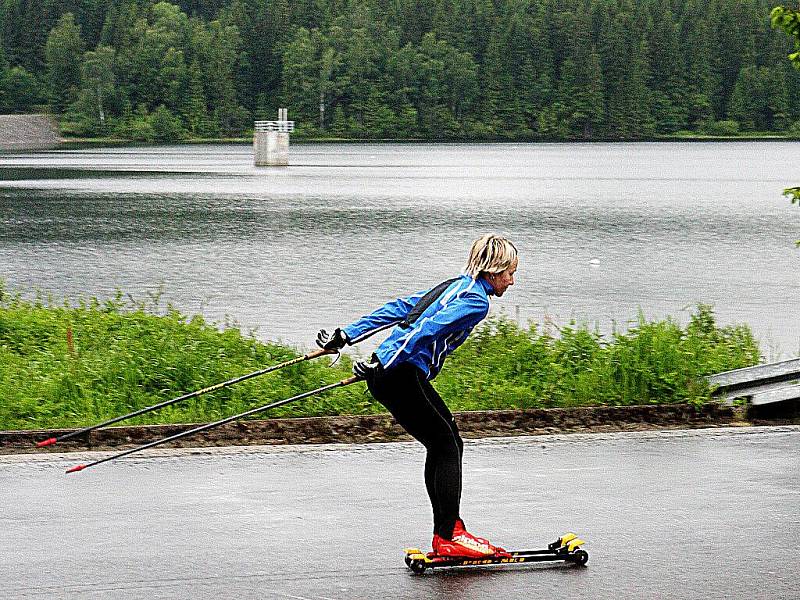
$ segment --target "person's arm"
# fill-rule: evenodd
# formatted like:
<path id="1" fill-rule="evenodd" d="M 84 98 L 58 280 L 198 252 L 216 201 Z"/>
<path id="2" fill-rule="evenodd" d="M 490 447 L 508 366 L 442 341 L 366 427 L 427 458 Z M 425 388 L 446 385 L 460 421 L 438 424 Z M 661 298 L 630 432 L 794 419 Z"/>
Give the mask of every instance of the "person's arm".
<path id="1" fill-rule="evenodd" d="M 348 339 L 347 344 L 355 344 L 382 330 L 402 322 L 424 293 L 418 293 L 411 296 L 390 301 L 374 311 L 362 317 L 342 330 Z"/>

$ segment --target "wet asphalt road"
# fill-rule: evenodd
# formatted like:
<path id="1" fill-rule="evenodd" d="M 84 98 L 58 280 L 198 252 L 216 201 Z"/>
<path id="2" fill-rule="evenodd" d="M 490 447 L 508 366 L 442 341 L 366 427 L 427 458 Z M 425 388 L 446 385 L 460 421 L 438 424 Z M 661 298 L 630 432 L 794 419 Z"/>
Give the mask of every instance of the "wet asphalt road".
<path id="1" fill-rule="evenodd" d="M 508 548 L 541 547 L 570 529 L 588 540 L 589 563 L 585 568 L 556 564 L 411 575 L 402 562 L 403 546 L 429 546 L 430 515 L 422 483 L 422 448 L 410 443 L 353 446 L 273 447 L 154 451 L 65 476 L 64 469 L 104 454 L 0 456 L 0 598 L 228 599 L 483 598 L 800 598 L 800 561 L 798 557 L 800 486 L 800 426 L 655 433 L 575 435 L 467 441 L 463 514 L 469 528 Z"/>

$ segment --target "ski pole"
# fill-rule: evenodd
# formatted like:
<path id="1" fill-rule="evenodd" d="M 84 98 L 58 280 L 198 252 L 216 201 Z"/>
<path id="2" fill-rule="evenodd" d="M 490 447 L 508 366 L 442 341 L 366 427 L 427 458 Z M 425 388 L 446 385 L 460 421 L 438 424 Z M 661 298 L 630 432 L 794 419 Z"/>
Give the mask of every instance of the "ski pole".
<path id="1" fill-rule="evenodd" d="M 180 433 L 101 459 L 91 463 L 78 465 L 67 470 L 66 473 L 77 472 L 96 465 L 114 460 L 150 448 L 225 424 L 257 413 L 314 395 L 351 384 L 362 379 L 356 376 L 352 377 L 282 400 L 263 406 L 255 408 L 239 414 Z"/>
<path id="2" fill-rule="evenodd" d="M 188 393 L 164 402 L 137 410 L 133 412 L 78 430 L 57 437 L 53 437 L 37 443 L 36 447 L 45 447 L 89 432 L 137 416 L 192 398 L 236 384 L 249 379 L 327 354 L 335 354 L 335 351 L 320 349 L 290 360 L 244 375 L 192 392 Z"/>

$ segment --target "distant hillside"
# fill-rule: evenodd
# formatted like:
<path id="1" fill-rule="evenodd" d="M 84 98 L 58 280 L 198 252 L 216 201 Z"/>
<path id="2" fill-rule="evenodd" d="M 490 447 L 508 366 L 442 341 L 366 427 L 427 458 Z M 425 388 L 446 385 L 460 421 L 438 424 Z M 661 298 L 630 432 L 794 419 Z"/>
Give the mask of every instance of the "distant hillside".
<path id="1" fill-rule="evenodd" d="M 228 136 L 247 132 L 255 118 L 274 118 L 277 107 L 286 105 L 301 134 L 367 138 L 484 139 L 634 139 L 685 132 L 732 135 L 742 132 L 785 132 L 800 121 L 800 72 L 786 60 L 792 41 L 769 26 L 769 11 L 774 0 L 287 0 L 182 0 L 174 4 L 149 0 L 2 0 L 0 7 L 0 112 L 31 112 L 42 106 L 58 115 L 65 134 L 151 140 Z"/>

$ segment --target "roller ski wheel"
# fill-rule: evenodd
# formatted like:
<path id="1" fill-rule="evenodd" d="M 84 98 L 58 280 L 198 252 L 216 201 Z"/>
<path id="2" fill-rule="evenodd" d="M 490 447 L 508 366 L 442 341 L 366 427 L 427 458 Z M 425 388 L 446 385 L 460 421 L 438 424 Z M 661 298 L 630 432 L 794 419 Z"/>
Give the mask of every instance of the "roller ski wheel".
<path id="1" fill-rule="evenodd" d="M 570 562 L 578 566 L 584 566 L 588 560 L 588 552 L 580 548 L 585 542 L 572 533 L 567 533 L 554 542 L 548 545 L 549 550 L 559 555 L 563 555 L 566 562 Z"/>
<path id="2" fill-rule="evenodd" d="M 428 559 L 426 555 L 419 549 L 415 548 L 404 548 L 405 555 L 404 559 L 407 566 L 416 574 L 423 574 L 427 568 L 426 562 Z"/>
<path id="3" fill-rule="evenodd" d="M 588 560 L 588 552 L 581 547 L 585 542 L 571 532 L 560 537 L 545 549 L 511 551 L 506 553 L 475 558 L 469 557 L 441 556 L 431 553 L 426 554 L 416 548 L 405 548 L 405 562 L 414 574 L 422 574 L 428 569 L 464 567 L 462 568 L 513 565 L 538 562 L 560 562 L 569 563 L 579 566 L 584 566 Z"/>
<path id="4" fill-rule="evenodd" d="M 423 575 L 427 568 L 425 564 L 419 561 L 412 561 L 410 565 L 411 571 L 418 575 Z"/>
<path id="5" fill-rule="evenodd" d="M 571 561 L 578 566 L 585 566 L 588 560 L 588 554 L 584 549 L 579 549 L 571 554 Z"/>

